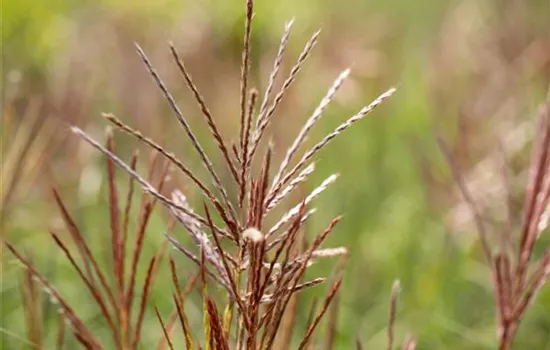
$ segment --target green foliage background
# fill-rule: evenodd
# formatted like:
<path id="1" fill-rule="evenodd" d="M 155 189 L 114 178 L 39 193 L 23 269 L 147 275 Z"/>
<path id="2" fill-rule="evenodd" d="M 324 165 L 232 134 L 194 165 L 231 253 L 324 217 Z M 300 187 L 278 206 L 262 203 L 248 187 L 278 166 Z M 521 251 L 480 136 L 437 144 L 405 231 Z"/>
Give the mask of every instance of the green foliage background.
<path id="1" fill-rule="evenodd" d="M 443 1 L 257 0 L 253 36 L 253 85 L 263 88 L 285 21 L 295 17 L 295 26 L 286 60 L 287 71 L 312 31 L 322 26 L 321 41 L 271 129 L 280 156 L 339 71 L 351 66 L 353 75 L 310 139 L 311 143 L 392 85 L 399 91 L 377 111 L 323 151 L 316 174 L 303 189 L 304 193 L 335 171 L 342 176 L 317 202 L 318 211 L 308 228 L 313 232 L 323 229 L 330 217 L 344 212 L 345 218 L 328 243 L 350 247 L 351 256 L 339 302 L 337 349 L 351 349 L 358 336 L 369 350 L 384 347 L 389 294 L 393 280 L 399 277 L 403 287 L 399 304 L 397 330 L 400 340 L 409 332 L 419 340 L 419 349 L 495 349 L 495 318 L 489 270 L 484 266 L 472 227 L 450 225 L 449 211 L 462 200 L 454 190 L 449 174 L 435 144 L 434 126 L 438 127 L 454 146 L 454 152 L 465 174 L 498 145 L 499 136 L 525 122 L 533 125 L 537 105 L 543 101 L 550 75 L 550 5 L 544 1 L 517 2 L 452 0 Z M 40 100 L 35 112 L 40 118 L 60 121 L 59 138 L 67 137 L 66 123 L 77 123 L 101 138 L 105 124 L 99 112 L 111 112 L 168 146 L 204 175 L 161 97 L 133 51 L 133 42 L 140 42 L 166 80 L 203 139 L 209 138 L 199 113 L 177 75 L 166 42 L 172 40 L 183 51 L 188 65 L 228 138 L 236 134 L 238 116 L 238 83 L 244 1 L 129 0 L 71 1 L 2 0 L 2 161 L 13 143 L 11 128 L 23 124 L 32 100 Z M 53 183 L 59 188 L 94 247 L 101 251 L 108 231 L 103 159 L 70 137 L 55 148 L 39 175 L 20 186 L 26 188 L 9 203 L 10 213 L 2 218 L 2 236 L 29 252 L 45 274 L 54 281 L 100 335 L 107 331 L 97 319 L 98 311 L 45 233 L 60 222 L 47 188 Z M 19 288 L 21 270 L 7 253 L 2 255 L 0 349 L 27 348 Z M 544 290 L 523 321 L 516 344 L 516 349 L 550 349 L 550 290 Z M 160 244 L 167 217 L 160 209 L 148 233 L 147 248 L 151 252 Z M 170 310 L 169 278 L 158 278 L 153 296 L 160 309 Z M 529 142 L 513 158 L 513 172 L 523 184 Z M 161 331 L 151 311 L 145 327 L 153 345 Z M 302 310 L 307 310 L 313 299 L 324 294 L 322 286 L 301 295 Z M 51 340 L 55 336 L 54 307 L 44 301 Z M 127 158 L 135 144 L 118 134 L 118 150 Z M 333 263 L 320 262 L 311 275 L 325 275 Z M 200 326 L 200 306 L 187 308 L 196 317 L 195 326 Z M 308 318 L 306 311 L 299 313 L 297 334 Z M 514 195 L 521 204 L 521 185 Z M 192 193 L 186 193 L 198 204 L 201 200 Z M 209 154 L 214 154 L 214 143 L 208 144 Z M 500 172 L 489 175 L 499 182 Z M 323 331 L 317 337 L 322 344 Z"/>

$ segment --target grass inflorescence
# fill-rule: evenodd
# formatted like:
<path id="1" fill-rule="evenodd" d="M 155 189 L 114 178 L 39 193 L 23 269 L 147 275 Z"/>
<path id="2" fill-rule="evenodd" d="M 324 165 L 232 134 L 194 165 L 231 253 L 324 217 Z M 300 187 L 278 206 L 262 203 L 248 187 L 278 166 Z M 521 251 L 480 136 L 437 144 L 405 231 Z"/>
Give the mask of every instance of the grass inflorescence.
<path id="1" fill-rule="evenodd" d="M 280 163 L 276 164 L 275 148 L 268 135 L 269 127 L 318 42 L 321 30 L 312 34 L 286 76 L 282 78 L 282 64 L 293 26 L 293 20 L 286 23 L 264 91 L 254 88 L 251 77 L 251 61 L 254 0 L 246 0 L 237 117 L 238 131 L 234 139 L 224 136 L 213 113 L 202 95 L 175 44 L 169 43 L 169 50 L 183 82 L 189 90 L 205 121 L 209 139 L 201 139 L 143 48 L 136 44 L 137 53 L 199 159 L 203 169 L 195 169 L 151 137 L 111 113 L 101 114 L 109 126 L 105 142 L 101 142 L 79 127 L 71 126 L 70 132 L 106 157 L 109 237 L 107 247 L 111 264 L 105 266 L 90 244 L 91 237 L 81 230 L 60 192 L 54 188 L 53 197 L 67 233 L 51 228 L 50 235 L 58 250 L 78 276 L 78 280 L 97 306 L 102 323 L 111 335 L 110 339 L 98 334 L 79 313 L 79 305 L 72 305 L 29 257 L 6 239 L 2 243 L 25 269 L 20 285 L 28 333 L 26 342 L 34 348 L 45 349 L 41 289 L 56 305 L 59 315 L 55 344 L 58 349 L 66 348 L 70 337 L 86 349 L 139 349 L 146 341 L 146 313 L 154 313 L 160 330 L 156 336 L 157 349 L 176 349 L 180 343 L 187 349 L 288 349 L 295 343 L 297 349 L 334 348 L 339 296 L 348 255 L 347 247 L 324 247 L 326 241 L 343 217 L 326 217 L 325 227 L 312 238 L 305 235 L 307 221 L 317 210 L 311 203 L 338 179 L 338 174 L 332 174 L 285 210 L 277 208 L 292 202 L 293 196 L 315 171 L 317 154 L 335 138 L 368 115 L 395 92 L 395 88 L 389 88 L 312 145 L 306 147 L 306 140 L 352 72 L 346 68 L 337 76 L 284 153 Z M 535 247 L 541 232 L 548 227 L 550 192 L 550 99 L 541 109 L 520 226 L 516 237 L 511 219 L 508 227 L 493 234 L 459 170 L 449 148 L 442 138 L 438 140 L 460 190 L 470 208 L 479 233 L 482 251 L 491 272 L 497 320 L 497 341 L 501 350 L 511 348 L 522 318 L 550 275 L 550 248 L 537 257 Z M 114 132 L 121 132 L 152 151 L 148 174 L 138 172 L 139 154 L 136 150 L 128 160 L 121 159 L 115 147 Z M 173 290 L 165 295 L 172 304 L 172 312 L 166 313 L 153 301 L 152 294 L 163 260 L 167 262 Z M 386 348 L 392 350 L 398 345 L 396 326 L 400 281 L 395 280 L 390 295 Z M 18 179 L 19 161 L 33 144 L 28 137 L 29 144 L 17 147 L 2 202 L 7 203 Z M 162 206 L 170 218 L 165 231 L 150 233 L 151 216 L 157 205 Z M 326 284 L 325 297 L 306 307 L 297 301 L 298 293 Z M 196 327 L 186 308 L 188 298 L 194 290 L 201 296 L 201 327 Z M 306 272 L 316 261 L 325 258 L 337 258 L 333 273 L 313 277 Z M 188 189 L 167 186 L 172 175 L 177 173 L 186 179 L 200 195 L 199 203 L 189 200 Z M 146 235 L 161 235 L 162 243 L 154 253 L 145 250 Z M 130 230 L 131 214 L 138 187 L 142 190 L 135 230 Z M 409 335 L 402 342 L 401 349 L 414 350 L 417 340 Z M 184 242 L 172 233 L 175 227 L 184 228 L 191 244 Z M 301 335 L 295 327 L 299 312 L 308 315 Z M 183 271 L 179 258 L 185 258 L 194 268 L 191 272 Z M 213 141 L 217 155 L 210 155 L 204 142 Z M 128 176 L 127 186 L 121 186 L 117 170 Z M 328 331 L 320 337 L 316 332 L 325 319 Z M 356 349 L 365 348 L 358 337 Z M 220 160 L 224 164 L 218 168 L 213 160 Z"/>
<path id="2" fill-rule="evenodd" d="M 225 138 L 174 44 L 170 43 L 170 50 L 178 70 L 198 105 L 219 152 L 216 157 L 223 159 L 225 169 L 217 169 L 188 120 L 144 50 L 136 43 L 136 50 L 198 156 L 209 177 L 202 180 L 198 173 L 157 142 L 110 113 L 102 114 L 112 127 L 129 135 L 156 153 L 148 177 L 137 172 L 138 153 L 127 162 L 117 156 L 111 129 L 104 145 L 78 127 L 70 128 L 74 134 L 106 156 L 109 212 L 111 267 L 102 268 L 57 190 L 53 193 L 74 246 L 70 247 L 55 231 L 50 234 L 74 269 L 99 308 L 117 349 L 138 349 L 142 337 L 144 314 L 154 308 L 161 330 L 158 348 L 174 348 L 178 319 L 185 346 L 189 349 L 203 347 L 207 349 L 266 349 L 288 347 L 297 311 L 296 294 L 329 281 L 328 292 L 317 308 L 312 308 L 305 332 L 298 343 L 299 350 L 310 347 L 315 332 L 341 287 L 343 263 L 339 265 L 334 275 L 306 279 L 306 271 L 317 259 L 339 257 L 344 262 L 348 252 L 345 247 L 323 248 L 323 243 L 341 220 L 340 216 L 327 220 L 326 228 L 308 242 L 304 235 L 304 226 L 314 211 L 310 203 L 338 178 L 335 173 L 277 219 L 274 209 L 315 171 L 315 155 L 337 136 L 368 114 L 394 92 L 393 87 L 344 122 L 298 157 L 307 137 L 351 72 L 348 68 L 338 76 L 288 149 L 281 163 L 275 166 L 272 143 L 262 148 L 269 124 L 297 78 L 318 40 L 321 31 L 316 31 L 309 40 L 277 92 L 275 83 L 281 73 L 281 65 L 292 28 L 293 20 L 286 24 L 266 89 L 262 94 L 251 85 L 250 72 L 254 1 L 246 0 L 244 42 L 241 66 L 239 104 L 240 105 L 238 140 Z M 95 335 L 78 316 L 78 310 L 73 308 L 28 259 L 9 243 L 5 245 L 26 268 L 31 281 L 36 280 L 58 305 L 76 340 L 86 348 L 98 349 L 107 347 L 105 340 Z M 171 219 L 170 227 L 181 224 L 195 246 L 185 246 L 167 230 L 164 243 L 156 254 L 145 256 L 142 248 L 150 216 L 157 202 L 166 209 Z M 174 311 L 166 316 L 150 302 L 151 290 L 168 244 L 176 251 L 168 257 L 174 288 Z M 194 184 L 202 195 L 202 205 L 194 209 L 182 189 L 174 189 L 166 195 L 163 187 L 168 177 L 169 168 L 179 172 Z M 199 288 L 203 302 L 203 335 L 193 332 L 184 308 L 185 299 L 192 288 Z M 196 265 L 198 273 L 182 288 L 179 281 L 180 272 L 175 257 L 180 253 Z M 129 217 L 136 185 L 143 191 L 137 228 L 133 235 L 129 234 Z M 131 178 L 126 193 L 121 193 L 116 178 L 117 166 Z M 152 178 L 161 156 L 167 161 L 159 180 L 155 183 Z M 148 266 L 142 281 L 137 278 L 138 265 Z M 217 298 L 208 291 L 212 288 L 224 291 L 225 298 Z M 28 282 L 28 293 L 35 293 L 35 282 Z M 228 171 L 229 181 L 222 181 L 221 171 Z M 63 345 L 63 334 L 58 342 Z"/>

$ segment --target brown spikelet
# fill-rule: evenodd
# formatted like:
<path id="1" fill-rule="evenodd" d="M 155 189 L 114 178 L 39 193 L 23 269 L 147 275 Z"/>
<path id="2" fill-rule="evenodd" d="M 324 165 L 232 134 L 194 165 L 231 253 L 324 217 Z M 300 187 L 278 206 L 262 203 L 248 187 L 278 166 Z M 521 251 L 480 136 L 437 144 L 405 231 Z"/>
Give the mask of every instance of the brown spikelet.
<path id="1" fill-rule="evenodd" d="M 131 208 L 132 210 L 132 200 L 134 193 L 134 181 L 130 176 L 129 180 L 128 189 L 126 197 L 126 204 L 124 210 L 121 243 L 121 255 L 120 259 L 121 263 L 121 269 L 120 274 L 122 277 L 122 287 L 121 289 L 124 294 L 125 286 L 126 260 L 127 243 Z M 133 152 L 130 164 L 131 169 L 136 170 L 137 163 L 138 157 L 138 151 Z"/>
<path id="2" fill-rule="evenodd" d="M 242 208 L 245 195 L 247 188 L 247 184 L 246 177 L 250 169 L 250 162 L 248 157 L 249 153 L 250 132 L 251 132 L 252 119 L 258 93 L 255 89 L 250 92 L 250 99 L 246 116 L 245 126 L 241 156 L 242 161 L 240 177 L 240 189 L 238 201 L 239 203 L 239 207 Z"/>
<path id="3" fill-rule="evenodd" d="M 321 118 L 322 114 L 331 101 L 333 100 L 334 96 L 343 83 L 345 79 L 349 76 L 350 70 L 348 69 L 342 72 L 329 89 L 325 97 L 321 101 L 318 107 L 317 107 L 312 115 L 306 122 L 300 131 L 298 135 L 292 144 L 288 149 L 286 154 L 280 165 L 278 172 L 274 177 L 273 182 L 275 184 L 279 181 L 281 177 L 286 170 L 290 162 L 300 146 L 302 145 L 310 131 L 317 122 Z"/>
<path id="4" fill-rule="evenodd" d="M 55 188 L 52 191 L 56 204 L 59 210 L 66 227 L 72 239 L 78 250 L 80 257 L 84 264 L 84 268 L 86 272 L 87 277 L 91 280 L 93 280 L 92 268 L 89 259 L 89 255 L 90 253 L 87 248 L 88 248 L 83 240 L 79 229 L 74 221 L 70 215 L 59 194 Z M 111 300 L 114 301 L 114 295 Z"/>
<path id="5" fill-rule="evenodd" d="M 332 231 L 336 224 L 340 221 L 341 217 L 337 217 L 331 221 L 327 228 L 317 236 L 306 253 L 306 256 L 302 263 L 295 269 L 288 273 L 288 276 L 284 279 L 280 278 L 281 282 L 276 284 L 279 286 L 277 291 L 274 292 L 275 295 L 282 293 L 280 299 L 279 308 L 272 322 L 273 324 L 271 327 L 276 330 L 279 328 L 285 310 L 292 295 L 300 279 L 304 273 L 314 250 L 316 250 Z M 266 344 L 268 348 L 272 345 L 277 332 L 273 332 Z M 288 261 L 290 248 L 287 249 L 282 269 L 284 269 Z"/>
<path id="6" fill-rule="evenodd" d="M 181 299 L 175 293 L 174 297 L 175 305 L 176 303 L 177 314 L 181 324 L 187 350 L 192 349 L 193 349 L 193 345 L 191 332 L 189 326 L 188 327 L 188 322 L 183 310 L 182 302 L 178 299 Z"/>
<path id="7" fill-rule="evenodd" d="M 78 317 L 73 310 L 62 297 L 58 291 L 53 287 L 47 279 L 34 268 L 32 264 L 9 243 L 5 241 L 2 242 L 14 256 L 25 268 L 42 286 L 43 290 L 51 297 L 53 301 L 57 303 L 62 310 L 65 318 L 70 324 L 75 335 L 81 344 L 88 348 L 101 349 L 102 347 L 100 342 L 90 331 Z"/>
<path id="8" fill-rule="evenodd" d="M 135 241 L 132 250 L 132 256 L 130 266 L 130 273 L 128 287 L 126 291 L 125 302 L 125 306 L 127 322 L 132 318 L 132 303 L 134 299 L 134 293 L 137 283 L 136 278 L 138 266 L 140 260 L 147 227 L 154 207 L 156 203 L 156 199 L 147 199 L 143 196 L 142 198 L 140 212 L 135 237 Z M 166 174 L 168 170 L 168 166 L 165 166 L 164 170 L 163 170 L 160 182 L 158 187 L 161 189 L 166 179 Z M 154 166 L 157 158 L 155 154 L 149 172 L 149 178 L 152 178 Z"/>
<path id="9" fill-rule="evenodd" d="M 212 221 L 208 207 L 204 204 L 205 213 L 211 230 L 212 236 L 214 239 L 215 245 L 218 251 L 221 252 L 220 256 L 231 290 L 230 288 L 232 298 L 236 301 L 241 310 L 244 310 L 244 307 L 241 301 L 241 297 L 238 288 L 237 284 L 234 278 L 233 273 L 231 269 L 227 260 L 227 255 L 223 253 L 223 249 L 221 246 L 220 239 L 214 229 Z"/>
<path id="10" fill-rule="evenodd" d="M 174 260 L 171 256 L 169 260 L 172 280 L 175 290 L 173 294 L 173 298 L 175 306 L 175 310 L 171 314 L 168 322 L 166 326 L 167 332 L 170 336 L 172 334 L 173 328 L 177 319 L 179 319 L 187 349 L 193 349 L 193 339 L 187 318 L 184 311 L 184 304 L 185 300 L 198 280 L 200 271 L 192 276 L 188 281 L 184 289 L 180 290 L 177 272 L 176 271 L 176 265 Z M 161 350 L 165 348 L 166 344 L 166 339 L 162 337 L 157 346 L 157 350 Z"/>
<path id="11" fill-rule="evenodd" d="M 388 333 L 387 349 L 392 350 L 394 347 L 394 336 L 395 338 L 394 329 L 396 320 L 397 306 L 397 302 L 400 286 L 399 280 L 395 280 L 393 284 L 391 294 L 390 303 L 390 307 L 388 325 Z"/>
<path id="12" fill-rule="evenodd" d="M 115 296 L 111 288 L 107 282 L 107 278 L 102 270 L 99 266 L 90 248 L 84 239 L 81 232 L 68 212 L 57 192 L 54 189 L 54 197 L 63 217 L 65 223 L 73 241 L 77 247 L 80 257 L 83 262 L 84 266 L 85 275 L 90 284 L 96 289 L 98 288 L 96 285 L 95 280 L 93 276 L 97 276 L 101 286 L 106 293 L 111 307 L 116 309 L 117 303 Z"/>
<path id="13" fill-rule="evenodd" d="M 96 141 L 82 130 L 76 127 L 72 127 L 71 129 L 73 133 L 80 137 L 88 143 L 111 159 L 121 168 L 125 171 L 137 182 L 142 186 L 143 191 L 153 196 L 156 200 L 160 201 L 163 205 L 171 210 L 176 209 L 183 212 L 190 217 L 198 221 L 202 224 L 206 224 L 206 220 L 187 208 L 176 203 L 163 195 L 148 181 L 127 165 L 119 158 Z M 216 227 L 219 233 L 225 236 L 230 236 L 227 232 Z"/>
<path id="14" fill-rule="evenodd" d="M 27 324 L 27 340 L 37 348 L 41 348 L 44 346 L 43 341 L 43 331 L 42 326 L 43 320 L 41 303 L 42 299 L 40 293 L 40 287 L 33 277 L 32 273 L 28 270 L 26 270 L 21 282 L 21 297 L 23 304 L 23 308 L 25 315 L 25 320 Z"/>
<path id="15" fill-rule="evenodd" d="M 329 312 L 327 330 L 327 339 L 325 343 L 325 349 L 329 350 L 333 348 L 334 344 L 334 340 L 336 335 L 337 329 L 337 321 L 339 309 L 339 302 L 340 294 L 337 294 L 334 301 L 331 304 Z M 337 280 L 342 278 L 344 270 L 349 258 L 348 250 L 346 249 L 342 251 L 331 280 L 330 285 L 333 285 Z"/>
<path id="16" fill-rule="evenodd" d="M 325 299 L 321 308 L 319 312 L 315 318 L 313 322 L 309 327 L 305 335 L 301 341 L 298 349 L 303 349 L 306 345 L 311 337 L 312 334 L 330 305 L 330 304 L 338 291 L 341 285 L 342 280 L 340 278 L 331 288 L 329 293 Z"/>
<path id="17" fill-rule="evenodd" d="M 525 274 L 531 258 L 535 244 L 537 240 L 541 218 L 548 205 L 550 196 L 550 90 L 549 90 L 547 103 L 540 107 L 538 132 L 535 139 L 526 196 L 525 200 L 523 220 L 519 245 L 519 252 L 516 276 L 517 281 L 516 288 L 516 292 L 521 289 L 526 278 Z"/>
<path id="18" fill-rule="evenodd" d="M 274 61 L 268 81 L 262 101 L 256 122 L 255 129 L 259 129 L 260 126 L 267 111 L 268 104 L 275 84 L 275 81 L 279 73 L 282 61 L 289 39 L 290 34 L 293 24 L 294 20 L 289 20 L 285 25 L 285 29 L 281 39 L 277 54 Z"/>
<path id="19" fill-rule="evenodd" d="M 180 72 L 184 78 L 188 87 L 192 92 L 209 126 L 211 133 L 217 144 L 225 160 L 227 166 L 235 180 L 238 184 L 238 179 L 236 170 L 224 140 L 221 135 L 217 126 L 202 96 L 193 82 L 191 77 L 186 68 L 179 54 L 173 44 L 170 42 L 170 48 L 175 61 L 176 62 Z"/>
<path id="20" fill-rule="evenodd" d="M 292 68 L 287 79 L 284 82 L 279 92 L 275 97 L 273 102 L 268 110 L 266 110 L 264 114 L 260 114 L 257 121 L 257 126 L 253 135 L 253 139 L 249 158 L 253 157 L 259 144 L 264 132 L 268 125 L 271 118 L 282 101 L 285 94 L 296 78 L 307 59 L 311 51 L 316 44 L 320 33 L 320 30 L 315 32 L 306 44 L 296 63 Z"/>
<path id="21" fill-rule="evenodd" d="M 155 266 L 157 259 L 156 255 L 150 259 L 147 271 L 145 280 L 143 284 L 142 290 L 142 294 L 139 305 L 139 309 L 132 337 L 131 347 L 134 349 L 136 348 L 139 342 L 141 334 L 141 329 L 145 312 L 146 307 L 152 283 L 154 266 Z"/>
<path id="22" fill-rule="evenodd" d="M 267 201 L 267 206 L 272 201 L 285 184 L 287 184 L 310 159 L 319 151 L 337 136 L 357 122 L 362 119 L 383 102 L 387 98 L 391 96 L 396 90 L 395 88 L 391 88 L 381 95 L 368 105 L 364 107 L 357 113 L 334 129 L 334 131 L 330 133 L 306 152 L 294 167 L 276 184 L 274 184 Z"/>
<path id="23" fill-rule="evenodd" d="M 210 174 L 217 189 L 218 189 L 231 216 L 235 219 L 236 217 L 234 209 L 230 202 L 225 188 L 222 186 L 221 181 L 215 170 L 211 161 L 202 147 L 195 134 L 192 130 L 187 120 L 182 113 L 171 94 L 167 89 L 164 83 L 156 71 L 152 66 L 144 52 L 139 45 L 136 44 L 137 51 L 142 60 L 168 102 L 178 121 L 182 126 L 200 157 L 203 164 Z"/>
<path id="24" fill-rule="evenodd" d="M 116 182 L 115 165 L 111 159 L 107 159 L 107 177 L 109 197 L 110 226 L 111 230 L 112 247 L 113 269 L 118 291 L 120 302 L 122 302 L 123 294 L 124 277 L 122 273 L 123 270 L 122 265 L 122 248 L 121 231 L 119 219 L 120 215 L 119 209 L 118 190 Z M 106 148 L 111 152 L 115 152 L 114 140 L 112 130 L 108 128 L 107 135 L 107 143 Z"/>
<path id="25" fill-rule="evenodd" d="M 251 35 L 254 0 L 246 0 L 245 24 L 244 37 L 244 47 L 242 57 L 240 87 L 240 142 L 241 150 L 245 150 L 245 131 L 247 122 L 246 121 L 246 106 L 248 87 L 248 80 L 250 60 L 250 50 L 251 42 L 250 37 Z M 244 158 L 241 158 L 241 163 L 245 164 Z"/>
<path id="26" fill-rule="evenodd" d="M 163 320 L 157 307 L 155 305 L 155 312 L 157 316 L 157 318 L 161 327 L 166 340 L 170 349 L 173 350 L 174 350 L 174 348 L 169 334 Z"/>
<path id="27" fill-rule="evenodd" d="M 211 334 L 212 343 L 216 345 L 212 345 L 212 349 L 229 350 L 229 345 L 227 340 L 225 337 L 223 330 L 222 322 L 214 302 L 209 298 L 207 298 L 206 302 L 209 322 Z"/>
<path id="28" fill-rule="evenodd" d="M 65 318 L 63 314 L 63 311 L 59 310 L 57 314 L 57 325 L 56 344 L 56 348 L 57 350 L 61 350 L 64 348 L 65 340 Z"/>
<path id="29" fill-rule="evenodd" d="M 185 165 L 178 159 L 177 159 L 175 155 L 145 136 L 140 132 L 128 126 L 111 114 L 103 114 L 103 117 L 125 132 L 133 136 L 161 154 L 169 160 L 190 179 L 192 180 L 203 193 L 212 203 L 227 224 L 231 227 L 235 227 L 235 222 L 230 219 L 228 212 L 205 184 Z M 222 234 L 227 235 L 226 233 L 217 229 Z"/>
<path id="30" fill-rule="evenodd" d="M 116 329 L 115 322 L 109 309 L 98 288 L 92 284 L 84 274 L 84 273 L 78 265 L 71 254 L 68 249 L 61 240 L 54 232 L 50 232 L 52 237 L 58 246 L 63 252 L 73 267 L 77 272 L 79 276 L 84 283 L 91 294 L 99 306 L 103 315 L 107 321 L 109 328 L 110 328 L 116 344 L 120 347 L 121 343 L 120 336 Z"/>

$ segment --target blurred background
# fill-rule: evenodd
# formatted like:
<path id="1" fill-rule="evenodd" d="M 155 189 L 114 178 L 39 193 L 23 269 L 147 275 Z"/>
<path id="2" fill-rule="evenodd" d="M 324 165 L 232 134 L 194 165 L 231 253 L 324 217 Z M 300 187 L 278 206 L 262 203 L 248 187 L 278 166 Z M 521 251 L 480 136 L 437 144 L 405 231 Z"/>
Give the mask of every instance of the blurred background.
<path id="1" fill-rule="evenodd" d="M 326 246 L 348 246 L 351 254 L 338 303 L 336 348 L 349 349 L 359 337 L 370 350 L 385 345 L 389 295 L 393 281 L 399 277 L 403 286 L 398 308 L 397 337 L 414 334 L 421 349 L 495 349 L 495 317 L 490 274 L 484 263 L 471 219 L 435 141 L 436 129 L 451 146 L 453 156 L 496 231 L 505 226 L 505 199 L 510 192 L 513 218 L 519 219 L 537 107 L 544 101 L 550 78 L 550 5 L 549 1 L 489 0 L 403 1 L 257 0 L 252 37 L 252 85 L 263 90 L 287 19 L 296 18 L 283 69 L 288 72 L 312 32 L 322 27 L 321 39 L 268 131 L 275 142 L 278 160 L 339 72 L 350 66 L 352 73 L 310 138 L 313 143 L 388 88 L 396 85 L 399 91 L 371 115 L 323 150 L 314 175 L 301 191 L 306 193 L 335 171 L 342 176 L 316 203 L 318 210 L 307 227 L 313 233 L 323 229 L 333 215 L 346 214 Z M 92 244 L 100 251 L 109 237 L 104 158 L 68 132 L 67 125 L 78 125 L 103 141 L 107 123 L 100 114 L 108 111 L 157 140 L 201 172 L 199 161 L 135 51 L 134 41 L 142 46 L 203 139 L 209 140 L 205 123 L 173 64 L 167 42 L 174 41 L 227 138 L 237 139 L 239 79 L 244 13 L 243 0 L 148 0 L 45 0 L 2 1 L 1 235 L 29 254 L 67 298 L 78 304 L 81 316 L 101 333 L 98 311 L 47 235 L 49 227 L 61 227 L 59 214 L 52 203 L 51 186 L 57 187 Z M 23 271 L 8 254 L 2 254 L 0 345 L 2 349 L 28 348 L 19 285 Z M 516 349 L 550 349 L 550 288 L 544 290 L 520 326 Z M 146 248 L 153 252 L 160 243 L 167 216 L 160 207 L 147 234 Z M 156 282 L 152 297 L 160 308 L 169 308 L 169 278 Z M 118 154 L 127 159 L 137 145 L 129 137 L 116 133 Z M 55 309 L 45 298 L 44 305 L 50 338 L 55 339 Z M 323 285 L 302 294 L 299 301 L 306 311 L 314 298 L 324 295 Z M 334 265 L 334 261 L 319 263 L 311 273 L 324 276 Z M 159 330 L 153 312 L 145 322 L 153 339 Z M 195 204 L 201 201 L 185 183 L 180 183 Z M 147 165 L 149 152 L 142 148 L 141 169 Z M 200 326 L 200 306 L 187 308 L 197 315 L 196 325 Z M 304 326 L 308 312 L 301 312 L 297 323 Z M 213 158 L 215 144 L 204 141 Z M 540 243 L 550 244 L 547 234 Z"/>

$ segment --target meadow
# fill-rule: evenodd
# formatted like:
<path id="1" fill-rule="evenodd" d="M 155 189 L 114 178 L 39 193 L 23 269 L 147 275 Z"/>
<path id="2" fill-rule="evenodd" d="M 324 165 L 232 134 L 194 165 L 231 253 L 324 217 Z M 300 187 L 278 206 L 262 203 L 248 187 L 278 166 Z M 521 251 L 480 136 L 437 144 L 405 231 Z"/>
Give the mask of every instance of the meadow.
<path id="1" fill-rule="evenodd" d="M 2 1 L 1 240 L 0 349 L 98 348 L 96 338 L 108 349 L 182 348 L 190 342 L 209 348 L 245 348 L 378 349 L 550 349 L 550 288 L 542 286 L 550 273 L 550 239 L 547 226 L 550 189 L 550 32 L 550 5 L 545 1 L 401 1 L 256 0 L 251 13 L 246 1 L 102 0 L 96 1 Z M 62 297 L 43 292 L 45 279 Z M 269 229 L 286 217 L 279 231 Z M 272 76 L 280 55 L 279 75 Z M 109 152 L 129 165 L 122 167 Z M 242 305 L 233 297 L 242 292 Z"/>

